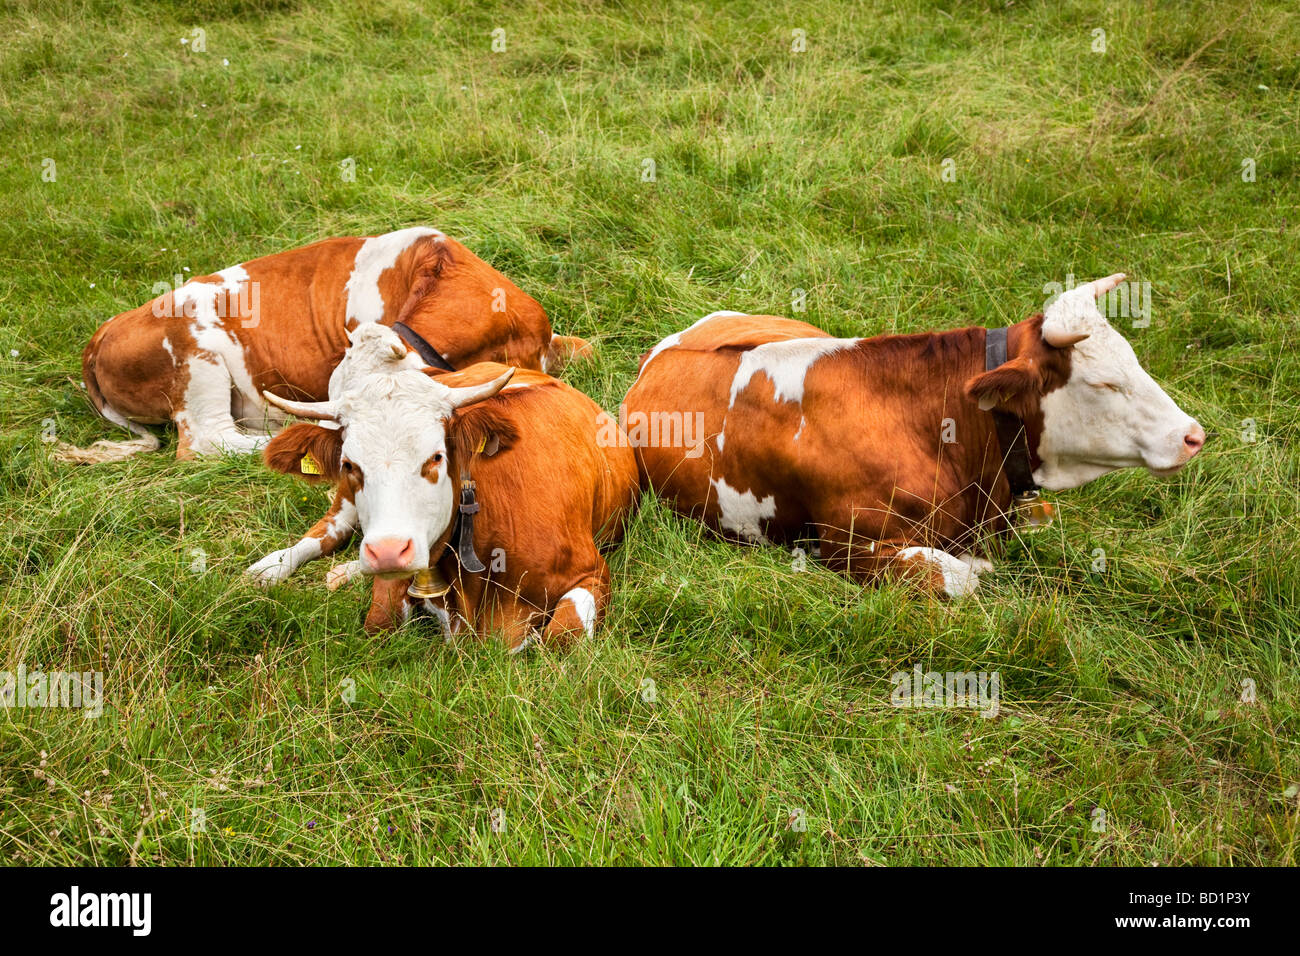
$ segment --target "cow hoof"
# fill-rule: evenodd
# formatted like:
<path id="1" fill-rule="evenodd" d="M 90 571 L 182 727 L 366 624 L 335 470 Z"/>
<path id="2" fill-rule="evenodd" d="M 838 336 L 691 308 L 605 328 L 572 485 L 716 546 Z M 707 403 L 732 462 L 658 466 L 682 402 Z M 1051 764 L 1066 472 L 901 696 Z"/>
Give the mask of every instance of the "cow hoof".
<path id="1" fill-rule="evenodd" d="M 325 580 L 328 589 L 332 591 L 337 590 L 361 573 L 361 561 L 350 561 L 330 568 L 326 575 Z"/>
<path id="2" fill-rule="evenodd" d="M 522 654 L 538 643 L 538 636 L 536 630 L 529 630 L 518 644 L 508 649 L 508 656 L 516 656 Z"/>
<path id="3" fill-rule="evenodd" d="M 284 549 L 269 554 L 246 569 L 245 574 L 252 578 L 254 582 L 262 586 L 268 586 L 285 580 L 293 573 L 294 567 L 289 561 L 289 554 L 291 549 Z"/>
<path id="4" fill-rule="evenodd" d="M 970 562 L 953 556 L 939 549 L 919 547 L 900 550 L 898 557 L 905 561 L 914 560 L 923 562 L 936 568 L 941 572 L 942 576 L 944 594 L 950 598 L 968 597 L 975 592 L 979 583 L 980 563 L 988 564 L 984 559 L 972 558 Z"/>
<path id="5" fill-rule="evenodd" d="M 994 565 L 987 559 L 968 553 L 967 554 L 958 555 L 958 559 L 964 563 L 973 571 L 978 575 L 984 573 L 990 572 L 994 570 Z"/>

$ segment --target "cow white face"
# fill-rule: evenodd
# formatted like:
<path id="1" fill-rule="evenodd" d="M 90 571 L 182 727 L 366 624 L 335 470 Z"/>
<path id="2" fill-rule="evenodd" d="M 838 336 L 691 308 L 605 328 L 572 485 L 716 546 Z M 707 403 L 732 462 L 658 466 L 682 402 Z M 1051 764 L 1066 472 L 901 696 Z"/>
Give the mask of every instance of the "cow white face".
<path id="1" fill-rule="evenodd" d="M 452 389 L 432 379 L 410 355 L 396 334 L 384 327 L 370 325 L 354 336 L 352 346 L 331 379 L 331 400 L 320 403 L 294 403 L 266 394 L 269 401 L 298 416 L 333 421 L 339 430 L 334 440 L 337 458 L 325 467 L 350 495 L 363 536 L 360 549 L 362 572 L 396 579 L 429 567 L 431 549 L 449 532 L 456 500 L 456 476 L 450 474 L 447 427 L 457 409 L 493 396 L 511 379 L 514 369 L 483 385 Z"/>
<path id="2" fill-rule="evenodd" d="M 1094 301 L 1126 278 L 1120 274 L 1075 288 L 1059 297 L 1045 312 L 1041 334 L 1049 346 L 1070 348 L 1070 375 L 1064 385 L 1047 393 L 1041 400 L 1042 430 L 1037 451 L 1042 464 L 1034 473 L 1035 481 L 1051 491 L 1079 486 L 1101 475 L 1120 468 L 1143 466 L 1158 475 L 1172 475 L 1194 457 L 1204 444 L 1206 434 L 1198 422 L 1181 410 L 1141 366 L 1131 346 L 1106 320 Z"/>

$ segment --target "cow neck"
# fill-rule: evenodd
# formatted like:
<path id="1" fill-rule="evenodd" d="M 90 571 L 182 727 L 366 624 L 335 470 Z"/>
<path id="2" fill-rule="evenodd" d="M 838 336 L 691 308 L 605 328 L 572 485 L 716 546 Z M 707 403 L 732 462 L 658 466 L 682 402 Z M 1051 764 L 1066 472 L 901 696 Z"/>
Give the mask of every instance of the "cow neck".
<path id="1" fill-rule="evenodd" d="M 1013 413 L 995 408 L 989 411 L 993 419 L 1002 457 L 1002 471 L 1007 479 L 1014 500 L 1019 504 L 1038 497 L 1039 487 L 1033 477 L 1032 451 L 1029 446 L 1028 430 L 1024 421 Z M 990 371 L 1009 361 L 1008 327 L 986 330 L 985 371 Z"/>
<path id="2" fill-rule="evenodd" d="M 453 552 L 461 570 L 471 573 L 479 573 L 486 570 L 474 550 L 474 515 L 479 512 L 480 506 L 476 498 L 476 484 L 466 464 L 459 467 L 459 488 L 457 506 L 449 532 L 436 544 L 430 557 L 430 568 L 424 572 L 419 572 L 408 587 L 407 594 L 415 598 L 438 597 L 450 590 L 451 584 L 436 570 L 442 554 L 449 549 Z"/>

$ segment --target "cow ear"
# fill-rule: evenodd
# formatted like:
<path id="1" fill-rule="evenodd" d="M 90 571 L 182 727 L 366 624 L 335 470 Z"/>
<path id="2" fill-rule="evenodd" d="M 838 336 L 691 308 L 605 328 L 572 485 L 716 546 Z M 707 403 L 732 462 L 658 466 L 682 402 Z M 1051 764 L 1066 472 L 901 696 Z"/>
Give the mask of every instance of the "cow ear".
<path id="1" fill-rule="evenodd" d="M 264 461 L 272 470 L 300 477 L 310 482 L 335 481 L 339 480 L 343 435 L 341 429 L 329 429 L 312 423 L 296 423 L 283 430 L 270 441 L 263 451 Z"/>
<path id="2" fill-rule="evenodd" d="M 495 403 L 471 405 L 457 411 L 452 416 L 447 427 L 448 442 L 453 456 L 459 463 L 467 463 L 474 454 L 481 454 L 490 457 L 512 447 L 519 440 L 519 431 L 511 416 Z"/>
<path id="3" fill-rule="evenodd" d="M 1037 370 L 1023 357 L 1017 357 L 993 369 L 973 377 L 966 382 L 965 391 L 968 397 L 977 402 L 982 411 L 1014 404 L 1019 399 L 1040 389 L 1042 382 Z"/>

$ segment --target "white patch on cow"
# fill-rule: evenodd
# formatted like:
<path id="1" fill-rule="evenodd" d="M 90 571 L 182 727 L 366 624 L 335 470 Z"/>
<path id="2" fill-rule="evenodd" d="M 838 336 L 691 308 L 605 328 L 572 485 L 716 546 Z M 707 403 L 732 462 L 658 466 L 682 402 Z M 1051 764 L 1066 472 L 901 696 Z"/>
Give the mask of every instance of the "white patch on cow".
<path id="1" fill-rule="evenodd" d="M 715 441 L 719 452 L 723 451 L 725 440 L 725 431 L 721 431 L 716 437 Z"/>
<path id="2" fill-rule="evenodd" d="M 260 449 L 269 439 L 269 435 L 247 435 L 238 428 L 234 419 L 231 389 L 236 390 L 242 407 L 261 408 L 260 397 L 247 370 L 243 347 L 236 336 L 222 324 L 229 316 L 218 315 L 217 295 L 237 297 L 242 283 L 249 281 L 249 274 L 242 264 L 215 273 L 220 282 L 193 280 L 173 291 L 175 315 L 193 315 L 189 327 L 195 347 L 185 362 L 189 376 L 182 407 L 176 410 L 175 421 L 190 435 L 190 448 L 196 455 L 225 452 L 248 453 Z M 252 422 L 255 427 L 266 422 Z"/>
<path id="3" fill-rule="evenodd" d="M 662 352 L 678 345 L 686 334 L 711 320 L 721 317 L 744 317 L 746 313 L 723 310 L 711 313 L 699 319 L 686 329 L 670 334 L 654 346 L 642 366 L 634 383 L 634 386 L 650 363 Z"/>
<path id="4" fill-rule="evenodd" d="M 742 492 L 732 487 L 722 478 L 709 480 L 715 491 L 719 509 L 719 527 L 753 543 L 766 544 L 767 538 L 763 532 L 761 522 L 776 516 L 775 497 L 770 495 L 760 500 L 752 491 Z"/>
<path id="5" fill-rule="evenodd" d="M 973 564 L 938 549 L 923 547 L 912 547 L 898 551 L 898 558 L 904 561 L 917 558 L 938 568 L 942 572 L 945 594 L 949 597 L 964 597 L 974 593 L 979 585 L 979 572 Z"/>
<path id="6" fill-rule="evenodd" d="M 173 347 L 168 337 L 164 336 L 162 340 L 162 345 L 164 349 L 170 357 L 173 366 L 176 366 L 177 362 L 177 357 Z"/>
<path id="7" fill-rule="evenodd" d="M 360 323 L 378 322 L 384 317 L 384 303 L 378 284 L 382 273 L 394 266 L 398 257 L 420 238 L 444 236 L 437 230 L 426 227 L 411 227 L 366 239 L 356 254 L 353 270 L 345 286 L 347 296 L 345 320 L 355 320 Z"/>
<path id="8" fill-rule="evenodd" d="M 257 583 L 265 586 L 285 580 L 299 567 L 304 563 L 320 556 L 321 550 L 320 538 L 305 537 L 291 547 L 270 553 L 249 567 L 245 573 Z"/>
<path id="9" fill-rule="evenodd" d="M 793 438 L 794 441 L 798 441 L 807 423 L 806 420 L 806 416 L 801 416 L 799 427 Z"/>
<path id="10" fill-rule="evenodd" d="M 1044 422 L 1037 452 L 1042 464 L 1034 473 L 1035 480 L 1050 491 L 1076 487 L 1116 469 L 1143 466 L 1162 476 L 1178 471 L 1195 453 L 1183 440 L 1194 433 L 1204 440 L 1204 433 L 1197 421 L 1183 412 L 1142 367 L 1129 343 L 1103 318 L 1087 285 L 1063 294 L 1045 311 L 1044 334 L 1087 333 L 1087 337 L 1070 347 L 1071 375 L 1065 385 L 1043 396 L 1041 405 Z"/>
<path id="11" fill-rule="evenodd" d="M 773 382 L 775 401 L 802 402 L 806 374 L 814 363 L 824 356 L 855 346 L 861 339 L 805 338 L 766 343 L 753 348 L 743 354 L 732 382 L 728 408 L 734 406 L 736 398 L 757 372 L 762 372 Z"/>
<path id="12" fill-rule="evenodd" d="M 567 601 L 571 603 L 583 626 L 585 632 L 589 637 L 593 632 L 596 618 L 597 608 L 595 597 L 589 590 L 579 587 L 570 590 L 563 595 L 557 605 Z"/>

